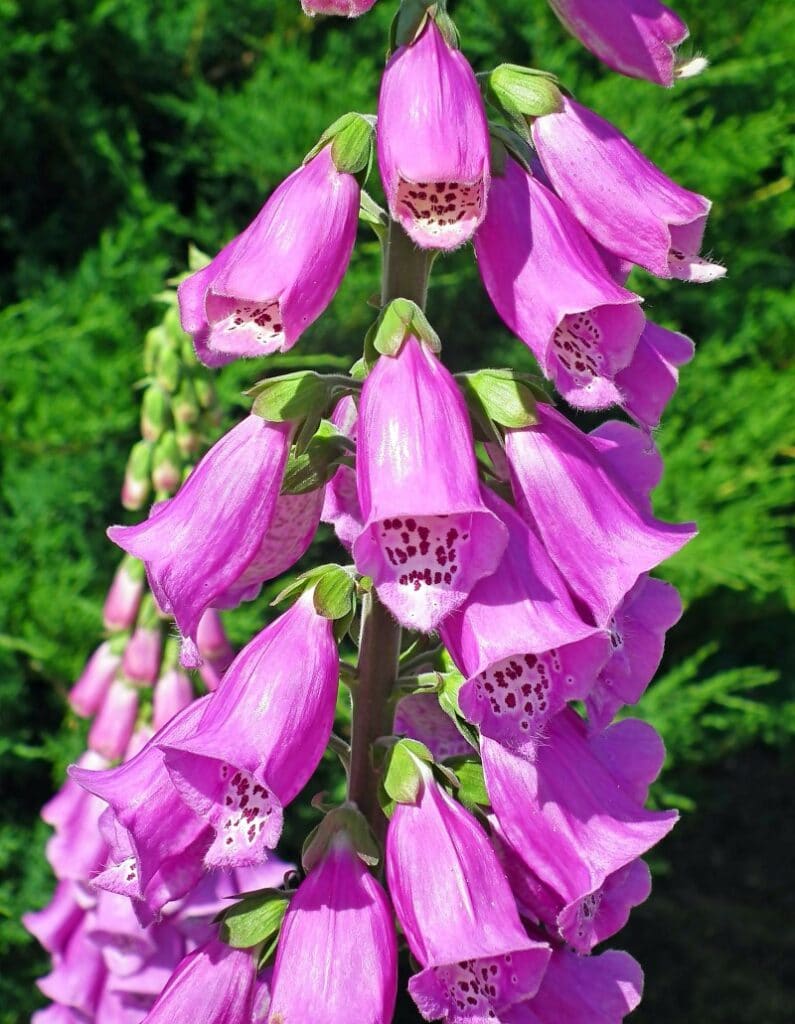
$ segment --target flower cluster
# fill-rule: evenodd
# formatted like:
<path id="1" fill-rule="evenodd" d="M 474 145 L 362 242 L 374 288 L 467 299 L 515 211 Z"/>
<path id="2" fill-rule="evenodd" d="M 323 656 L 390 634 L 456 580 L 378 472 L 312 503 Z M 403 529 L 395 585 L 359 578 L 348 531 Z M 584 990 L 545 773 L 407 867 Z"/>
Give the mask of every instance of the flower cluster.
<path id="1" fill-rule="evenodd" d="M 302 372 L 267 377 L 252 388 L 253 410 L 208 451 L 173 496 L 159 494 L 145 522 L 108 530 L 126 554 L 107 605 L 108 626 L 129 631 L 143 590 L 142 563 L 151 589 L 127 645 L 104 644 L 71 694 L 74 707 L 96 718 L 86 754 L 44 815 L 56 828 L 49 853 L 60 882 L 53 904 L 27 922 L 54 956 L 54 972 L 39 985 L 72 1021 L 171 1021 L 290 1024 L 319 1019 L 388 1024 L 394 1013 L 400 956 L 410 968 L 408 991 L 423 1018 L 457 1024 L 618 1024 L 641 1000 L 642 969 L 627 953 L 603 948 L 651 891 L 644 855 L 673 828 L 677 813 L 646 808 L 648 789 L 664 763 L 663 741 L 648 724 L 620 713 L 639 700 L 661 661 L 666 632 L 682 614 L 675 590 L 649 574 L 693 537 L 694 527 L 659 521 L 650 501 L 663 469 L 652 435 L 693 347 L 687 338 L 645 320 L 641 297 L 625 287 L 633 266 L 663 277 L 706 283 L 725 271 L 699 254 L 710 202 L 669 180 L 614 127 L 564 93 L 550 73 L 504 65 L 476 77 L 442 3 L 406 0 L 398 11 L 376 115 L 347 114 L 334 123 L 244 230 L 179 285 L 180 323 L 206 366 L 287 351 L 330 304 L 351 258 L 360 220 L 373 228 L 384 249 L 382 309 L 349 376 Z M 495 310 L 535 357 L 541 378 L 499 368 L 451 375 L 423 308 L 433 256 L 470 242 Z M 676 64 L 673 48 L 687 33 L 680 20 L 655 0 L 622 0 L 607 22 L 599 4 L 554 2 L 556 12 L 593 52 L 619 71 L 665 84 L 695 69 Z M 329 524 L 352 561 L 293 574 L 276 602 L 288 606 L 232 659 L 217 613 L 251 599 L 304 556 L 322 522 Z M 276 854 L 287 812 L 329 749 L 339 756 L 347 774 L 347 799 L 337 807 L 313 800 L 320 819 L 303 846 L 302 871 L 288 873 Z M 182 641 L 154 690 L 154 719 L 142 729 L 130 692 L 157 679 L 162 630 L 160 616 L 173 616 Z M 551 387 L 575 410 L 615 412 L 587 433 L 555 407 Z M 307 13 L 363 14 L 371 3 L 302 1 Z M 384 211 L 363 189 L 375 155 L 388 203 Z M 255 888 L 209 924 L 222 896 Z M 196 700 L 186 670 L 197 668 L 210 691 Z M 350 696 L 350 721 L 338 715 L 340 684 Z"/>

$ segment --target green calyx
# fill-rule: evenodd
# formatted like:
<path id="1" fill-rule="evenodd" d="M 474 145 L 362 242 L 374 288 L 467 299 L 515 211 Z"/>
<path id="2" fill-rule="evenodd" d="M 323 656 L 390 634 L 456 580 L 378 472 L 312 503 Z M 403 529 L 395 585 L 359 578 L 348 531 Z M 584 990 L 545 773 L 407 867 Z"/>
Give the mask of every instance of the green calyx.
<path id="1" fill-rule="evenodd" d="M 490 72 L 478 76 L 487 100 L 504 114 L 511 125 L 524 133 L 527 129 L 527 119 L 562 111 L 562 94 L 556 77 L 547 71 L 503 63 Z"/>
<path id="2" fill-rule="evenodd" d="M 275 950 L 284 917 L 288 908 L 291 894 L 281 889 L 265 889 L 247 896 L 222 913 L 220 920 L 219 937 L 225 944 L 238 949 L 247 949 L 260 946 L 258 961 L 260 967 L 269 960 Z"/>
<path id="3" fill-rule="evenodd" d="M 312 416 L 322 417 L 339 398 L 358 389 L 358 383 L 344 376 L 331 374 L 323 375 L 316 372 L 301 370 L 262 380 L 246 392 L 255 399 L 251 412 L 271 422 L 302 421 Z"/>
<path id="4" fill-rule="evenodd" d="M 456 48 L 460 46 L 458 33 L 451 18 L 447 13 L 445 0 L 403 0 L 393 20 L 390 31 L 390 53 L 399 47 L 412 45 L 420 35 L 429 17 L 433 19 L 449 46 Z"/>
<path id="5" fill-rule="evenodd" d="M 330 143 L 332 159 L 339 173 L 348 173 L 356 176 L 362 185 L 366 181 L 372 166 L 374 151 L 373 145 L 375 125 L 375 118 L 371 115 L 350 112 L 343 115 L 324 131 L 317 143 L 307 155 L 303 163 L 308 162 Z"/>
<path id="6" fill-rule="evenodd" d="M 396 356 L 407 338 L 412 336 L 425 343 L 433 353 L 441 352 L 441 341 L 421 308 L 413 301 L 402 298 L 397 298 L 388 303 L 381 312 L 369 340 L 377 353 L 388 356 Z"/>
<path id="7" fill-rule="evenodd" d="M 423 777 L 423 765 L 433 765 L 433 756 L 424 744 L 412 739 L 400 739 L 390 748 L 385 762 L 382 786 L 390 802 L 396 803 L 415 804 L 420 797 Z"/>
<path id="8" fill-rule="evenodd" d="M 475 372 L 460 374 L 455 377 L 466 399 L 477 439 L 502 443 L 500 428 L 520 429 L 537 423 L 536 401 L 550 401 L 538 382 L 533 376 L 508 369 L 486 369 Z"/>
<path id="9" fill-rule="evenodd" d="M 347 803 L 328 812 L 318 826 L 311 831 L 304 843 L 301 857 L 304 870 L 308 872 L 312 870 L 334 844 L 341 843 L 349 847 L 370 867 L 377 865 L 381 858 L 381 851 L 366 819 L 355 805 Z"/>

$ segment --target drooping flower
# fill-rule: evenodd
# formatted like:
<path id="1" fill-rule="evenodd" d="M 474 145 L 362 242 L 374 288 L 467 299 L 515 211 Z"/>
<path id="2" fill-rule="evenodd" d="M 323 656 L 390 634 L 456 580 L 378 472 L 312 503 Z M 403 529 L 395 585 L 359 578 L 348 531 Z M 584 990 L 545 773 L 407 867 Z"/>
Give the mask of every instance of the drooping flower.
<path id="1" fill-rule="evenodd" d="M 693 341 L 683 335 L 647 321 L 630 364 L 616 374 L 615 382 L 621 393 L 621 405 L 640 425 L 650 429 L 658 426 L 664 409 L 675 392 L 678 382 L 678 367 L 690 361 L 694 353 Z"/>
<path id="2" fill-rule="evenodd" d="M 130 629 L 135 621 L 143 592 L 144 574 L 140 563 L 128 556 L 123 559 L 114 576 L 103 606 L 103 622 L 107 630 L 114 631 Z"/>
<path id="3" fill-rule="evenodd" d="M 626 424 L 621 425 L 621 444 L 606 439 L 604 426 L 592 435 L 584 434 L 549 405 L 537 405 L 538 424 L 506 433 L 506 453 L 510 468 L 513 489 L 522 515 L 535 527 L 550 555 L 572 590 L 589 607 L 597 624 L 606 628 L 619 604 L 641 576 L 678 551 L 696 533 L 691 524 L 667 524 L 653 518 L 647 492 L 657 481 L 662 463 L 647 436 Z"/>
<path id="4" fill-rule="evenodd" d="M 501 1019 L 504 1024 L 602 1024 L 619 1024 L 640 1003 L 643 987 L 643 973 L 637 962 L 625 952 L 609 950 L 597 956 L 582 957 L 565 949 L 558 949 L 553 952 L 539 991 L 534 998 L 511 1008 Z"/>
<path id="5" fill-rule="evenodd" d="M 312 774 L 327 745 L 332 728 L 337 696 L 339 663 L 331 621 L 315 612 L 312 591 L 307 592 L 284 614 L 254 638 L 237 657 L 222 680 L 196 730 L 184 737 L 161 741 L 170 778 L 187 805 L 214 829 L 214 839 L 205 856 L 207 867 L 237 866 L 265 861 L 281 835 L 283 808 L 299 793 Z"/>
<path id="6" fill-rule="evenodd" d="M 600 673 L 585 702 L 591 727 L 598 730 L 607 726 L 621 707 L 637 703 L 655 674 L 662 658 L 666 631 L 677 623 L 682 613 L 681 601 L 675 588 L 663 581 L 642 575 L 617 609 L 611 623 L 612 654 Z"/>
<path id="7" fill-rule="evenodd" d="M 448 44 L 431 16 L 415 41 L 410 45 L 399 47 L 388 61 L 381 83 L 378 107 L 378 161 L 390 212 L 420 248 L 454 249 L 471 238 L 485 212 L 490 178 L 488 126 L 477 80 L 463 55 Z"/>
<path id="8" fill-rule="evenodd" d="M 256 974 L 255 958 L 250 950 L 233 949 L 214 939 L 192 952 L 182 960 L 145 1019 L 147 1024 L 248 1024 L 251 1018 Z"/>
<path id="9" fill-rule="evenodd" d="M 37 986 L 45 996 L 57 1003 L 69 1007 L 88 1018 L 92 1018 L 98 1004 L 106 974 L 106 969 L 100 948 L 88 938 L 88 924 L 85 916 L 70 937 L 62 957 L 58 958 L 49 974 L 37 980 Z"/>
<path id="10" fill-rule="evenodd" d="M 321 520 L 332 525 L 341 544 L 349 550 L 362 529 L 363 522 L 356 484 L 356 474 L 354 469 L 345 465 L 340 465 L 326 486 L 321 516 Z M 355 401 L 351 396 L 345 396 L 337 404 L 330 420 L 337 429 L 355 443 L 357 434 L 357 413 Z"/>
<path id="11" fill-rule="evenodd" d="M 291 428 L 288 423 L 270 423 L 252 414 L 227 433 L 203 458 L 174 498 L 155 507 L 147 520 L 133 527 L 114 526 L 107 531 L 110 539 L 145 563 L 150 584 L 161 610 L 174 616 L 184 638 L 183 663 L 190 666 L 199 660 L 195 644 L 196 629 L 204 612 L 235 586 L 256 557 L 272 521 L 289 448 Z"/>
<path id="12" fill-rule="evenodd" d="M 358 223 L 359 185 L 354 175 L 338 171 L 328 145 L 279 185 L 253 222 L 207 266 L 181 283 L 178 289 L 183 330 L 193 335 L 198 357 L 209 365 L 218 365 L 242 356 L 262 356 L 290 349 L 309 325 L 323 312 L 335 294 L 350 260 Z"/>
<path id="13" fill-rule="evenodd" d="M 88 736 L 88 746 L 110 760 L 114 760 L 122 756 L 133 733 L 138 712 L 139 702 L 139 689 L 122 678 L 117 678 L 112 683 L 105 696 L 101 707 L 91 726 Z"/>
<path id="14" fill-rule="evenodd" d="M 441 761 L 447 758 L 472 754 L 472 746 L 458 730 L 452 720 L 441 708 L 435 693 L 413 693 L 401 698 L 396 705 L 393 727 L 393 732 L 397 735 L 405 736 L 419 741 L 429 748 L 435 760 Z"/>
<path id="15" fill-rule="evenodd" d="M 587 231 L 605 248 L 663 278 L 675 278 L 704 284 L 723 276 L 726 269 L 699 256 L 711 202 L 704 197 L 678 186 L 637 149 L 616 127 L 573 100 L 564 98 L 562 111 L 541 116 L 533 123 L 532 136 L 542 164 L 556 191 Z"/>
<path id="16" fill-rule="evenodd" d="M 440 789 L 427 765 L 420 765 L 421 779 L 416 804 L 398 803 L 388 826 L 386 865 L 393 905 L 411 950 L 423 969 L 409 981 L 409 991 L 426 1020 L 444 1019 L 452 1024 L 502 1018 L 502 1011 L 515 1002 L 531 997 L 537 991 L 549 957 L 549 946 L 528 937 L 523 928 L 506 877 L 485 834 L 472 816 Z"/>
<path id="17" fill-rule="evenodd" d="M 121 656 L 115 652 L 109 641 L 104 641 L 92 654 L 79 678 L 69 692 L 69 703 L 75 713 L 85 718 L 91 717 L 99 710 L 121 663 Z"/>
<path id="18" fill-rule="evenodd" d="M 126 678 L 138 684 L 149 686 L 156 681 L 160 665 L 162 648 L 162 634 L 159 624 L 143 622 L 139 621 L 125 649 L 122 664 L 123 673 Z"/>
<path id="19" fill-rule="evenodd" d="M 353 18 L 368 12 L 374 5 L 377 0 L 301 0 L 301 5 L 304 12 L 311 17 L 318 14 L 325 15 L 338 15 Z"/>
<path id="20" fill-rule="evenodd" d="M 567 29 L 576 37 L 596 56 L 614 70 L 631 77 L 645 79 L 663 86 L 672 87 L 676 76 L 676 59 L 675 48 L 689 36 L 687 26 L 672 10 L 656 0 L 614 0 L 608 12 L 602 0 L 549 0 L 553 9 Z"/>
<path id="21" fill-rule="evenodd" d="M 168 935 L 168 926 L 144 928 L 135 913 L 131 900 L 125 896 L 100 890 L 95 911 L 91 914 L 87 924 L 87 935 L 101 950 L 107 968 L 118 976 L 126 976 L 138 972 L 158 949 L 158 932 L 162 930 Z"/>
<path id="22" fill-rule="evenodd" d="M 51 955 L 62 954 L 69 939 L 84 916 L 84 910 L 77 901 L 74 882 L 65 879 L 58 882 L 50 902 L 40 910 L 26 913 L 21 917 L 24 926 Z"/>
<path id="23" fill-rule="evenodd" d="M 508 545 L 496 572 L 480 580 L 459 610 L 450 614 L 440 627 L 441 637 L 458 667 L 468 678 L 457 694 L 462 713 L 485 734 L 514 749 L 532 749 L 546 720 L 571 700 L 587 696 L 610 652 L 607 632 L 585 622 L 575 609 L 565 584 L 536 534 L 506 502 L 484 487 L 484 502 L 508 528 Z"/>
<path id="24" fill-rule="evenodd" d="M 352 547 L 357 569 L 373 578 L 381 600 L 403 625 L 428 632 L 463 601 L 478 579 L 494 571 L 504 550 L 508 532 L 496 516 L 484 506 L 479 488 L 472 433 L 464 401 L 451 375 L 420 341 L 410 336 L 396 356 L 382 356 L 365 381 L 360 401 L 357 449 L 357 485 L 365 526 Z"/>
<path id="25" fill-rule="evenodd" d="M 272 984 L 268 1024 L 321 1020 L 333 1024 L 354 1021 L 364 1024 L 392 1024 L 397 984 L 397 945 L 391 909 L 383 889 L 365 866 L 343 832 L 338 834 L 316 867 L 312 869 L 291 900 L 281 931 Z"/>
<path id="26" fill-rule="evenodd" d="M 662 741 L 650 725 L 633 719 L 622 720 L 596 736 L 589 736 L 584 722 L 574 710 L 566 708 L 548 722 L 545 742 L 537 746 L 533 759 L 520 757 L 485 736 L 481 746 L 487 790 L 502 833 L 529 870 L 557 896 L 564 908 L 599 892 L 610 876 L 644 854 L 670 831 L 677 819 L 676 811 L 653 812 L 643 808 L 649 783 L 658 775 L 664 756 Z"/>
<path id="27" fill-rule="evenodd" d="M 495 308 L 510 329 L 531 349 L 544 373 L 572 405 L 594 410 L 618 403 L 622 398 L 615 382 L 616 374 L 630 363 L 644 325 L 639 297 L 613 281 L 591 239 L 560 199 L 512 158 L 506 156 L 504 173 L 493 178 L 487 216 L 475 235 L 474 244 L 481 276 Z"/>
<path id="28" fill-rule="evenodd" d="M 46 844 L 46 857 L 57 878 L 81 883 L 89 878 L 104 862 L 107 852 L 107 845 L 98 828 L 99 819 L 104 809 L 103 802 L 85 791 L 71 779 L 67 778 L 60 790 L 42 809 L 41 817 L 56 830 Z M 108 762 L 103 756 L 89 749 L 80 759 L 80 768 L 97 771 L 106 768 Z"/>

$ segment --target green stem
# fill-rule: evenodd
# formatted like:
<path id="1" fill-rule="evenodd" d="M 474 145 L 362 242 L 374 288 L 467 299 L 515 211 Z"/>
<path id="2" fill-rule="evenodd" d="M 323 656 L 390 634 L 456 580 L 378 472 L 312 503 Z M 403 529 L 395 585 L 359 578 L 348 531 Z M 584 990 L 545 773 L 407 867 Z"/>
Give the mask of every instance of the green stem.
<path id="1" fill-rule="evenodd" d="M 357 680 L 352 686 L 352 728 L 348 793 L 349 799 L 357 804 L 380 841 L 384 839 L 386 823 L 378 798 L 379 775 L 373 764 L 372 745 L 378 738 L 391 733 L 393 708 L 390 703 L 390 697 L 399 672 L 401 628 L 378 598 L 373 590 L 363 597 Z M 384 246 L 382 290 L 382 305 L 396 298 L 410 299 L 424 309 L 433 254 L 416 248 L 400 226 L 392 220 Z"/>

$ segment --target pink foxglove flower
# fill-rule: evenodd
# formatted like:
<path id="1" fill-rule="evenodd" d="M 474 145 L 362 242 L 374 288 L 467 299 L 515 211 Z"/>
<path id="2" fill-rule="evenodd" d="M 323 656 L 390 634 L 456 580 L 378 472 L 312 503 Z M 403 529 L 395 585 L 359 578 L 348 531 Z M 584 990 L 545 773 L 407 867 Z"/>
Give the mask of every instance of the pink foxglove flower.
<path id="1" fill-rule="evenodd" d="M 183 672 L 177 668 L 172 668 L 165 671 L 156 684 L 153 691 L 152 723 L 155 730 L 159 730 L 169 722 L 174 716 L 185 708 L 192 702 L 194 697 L 193 688 L 190 678 Z"/>
<path id="2" fill-rule="evenodd" d="M 472 433 L 464 400 L 451 375 L 420 341 L 410 336 L 395 357 L 382 356 L 365 381 L 360 402 L 357 450 L 357 484 L 365 525 L 352 548 L 358 570 L 373 578 L 380 598 L 402 625 L 428 632 L 463 601 L 478 579 L 494 571 L 505 547 L 508 532 L 496 516 L 484 506 L 479 488 Z"/>
<path id="3" fill-rule="evenodd" d="M 183 800 L 214 829 L 215 837 L 206 855 L 207 867 L 241 866 L 265 861 L 281 835 L 283 808 L 296 796 L 310 778 L 327 745 L 332 728 L 337 696 L 339 661 L 331 621 L 315 612 L 312 591 L 307 591 L 289 610 L 246 645 L 228 670 L 195 731 L 185 738 L 162 740 L 168 772 Z"/>
<path id="4" fill-rule="evenodd" d="M 333 1024 L 355 1021 L 364 1024 L 392 1024 L 397 984 L 397 945 L 391 910 L 384 891 L 365 866 L 344 834 L 338 834 L 317 866 L 311 870 L 292 899 L 281 930 L 272 986 L 268 1023 L 323 1020 Z"/>
<path id="5" fill-rule="evenodd" d="M 399 47 L 389 60 L 382 79 L 378 107 L 378 161 L 391 214 L 419 247 L 450 250 L 469 240 L 485 213 L 490 176 L 488 127 L 479 87 L 469 64 L 459 50 L 450 47 L 431 16 L 417 39 L 411 45 Z"/>
<path id="6" fill-rule="evenodd" d="M 340 465 L 326 486 L 321 516 L 321 520 L 332 525 L 341 544 L 349 551 L 357 536 L 361 533 L 363 522 L 356 484 L 356 472 L 348 466 Z M 331 421 L 340 432 L 355 442 L 357 434 L 357 413 L 355 401 L 351 396 L 345 396 L 336 405 Z"/>
<path id="7" fill-rule="evenodd" d="M 572 405 L 590 410 L 618 403 L 622 397 L 615 383 L 616 373 L 630 363 L 644 325 L 639 297 L 613 281 L 591 239 L 559 198 L 509 156 L 503 174 L 494 176 L 487 215 L 475 237 L 475 249 L 482 279 L 498 313 L 513 332 L 529 346 L 544 373 Z"/>
<path id="8" fill-rule="evenodd" d="M 630 364 L 616 374 L 615 382 L 621 393 L 621 403 L 626 412 L 641 425 L 649 429 L 658 426 L 664 409 L 676 390 L 678 382 L 678 367 L 690 361 L 694 353 L 694 343 L 684 335 L 669 330 L 647 321 Z"/>
<path id="9" fill-rule="evenodd" d="M 71 1008 L 88 1018 L 92 1018 L 98 1004 L 106 974 L 106 969 L 100 948 L 88 938 L 88 916 L 77 927 L 68 942 L 63 956 L 58 959 L 50 973 L 37 981 L 37 986 L 44 995 L 55 1002 Z"/>
<path id="10" fill-rule="evenodd" d="M 52 898 L 48 904 L 40 910 L 26 913 L 22 917 L 22 922 L 27 931 L 31 933 L 50 954 L 57 955 L 63 952 L 68 941 L 85 914 L 75 897 L 75 883 L 68 880 L 61 880 L 57 884 Z"/>
<path id="11" fill-rule="evenodd" d="M 549 946 L 529 938 L 520 922 L 516 903 L 492 847 L 476 820 L 439 787 L 427 765 L 422 765 L 420 787 L 416 804 L 397 803 L 388 828 L 386 864 L 387 876 L 395 910 L 411 951 L 423 969 L 409 981 L 409 991 L 426 1020 L 443 1019 L 451 1024 L 500 1018 L 503 1010 L 512 1004 L 536 993 L 549 957 Z"/>
<path id="12" fill-rule="evenodd" d="M 625 952 L 609 950 L 597 956 L 582 957 L 565 949 L 558 949 L 553 952 L 539 991 L 533 999 L 512 1008 L 501 1019 L 504 1024 L 620 1024 L 629 1013 L 639 1005 L 643 988 L 643 973 L 637 962 Z"/>
<path id="13" fill-rule="evenodd" d="M 681 599 L 674 587 L 663 581 L 642 575 L 617 609 L 610 624 L 612 654 L 599 676 L 586 701 L 590 726 L 598 731 L 607 726 L 621 707 L 637 704 L 656 672 L 662 658 L 666 631 L 677 623 L 682 613 Z"/>
<path id="14" fill-rule="evenodd" d="M 131 558 L 125 557 L 120 564 L 115 574 L 104 603 L 103 612 L 103 621 L 106 629 L 110 631 L 126 630 L 131 629 L 135 621 L 143 592 L 144 576 L 141 565 Z"/>
<path id="15" fill-rule="evenodd" d="M 548 722 L 545 744 L 539 744 L 533 760 L 520 757 L 485 736 L 482 742 L 482 755 L 487 788 L 501 831 L 512 848 L 534 875 L 558 897 L 563 908 L 598 893 L 610 876 L 641 856 L 670 831 L 677 819 L 677 812 L 652 812 L 643 808 L 649 783 L 658 775 L 665 754 L 662 742 L 650 725 L 630 718 L 614 725 L 597 736 L 588 736 L 585 724 L 573 709 L 565 709 Z"/>
<path id="16" fill-rule="evenodd" d="M 532 750 L 547 719 L 561 710 L 569 700 L 586 698 L 610 652 L 607 632 L 585 622 L 575 609 L 565 583 L 533 530 L 524 523 L 511 506 L 484 487 L 485 503 L 508 528 L 509 541 L 501 562 L 494 573 L 478 582 L 461 608 L 450 614 L 441 626 L 441 637 L 459 669 L 468 677 L 457 696 L 462 713 L 485 734 L 516 750 Z"/>
<path id="17" fill-rule="evenodd" d="M 233 949 L 213 939 L 182 960 L 146 1018 L 146 1024 L 249 1024 L 252 1012 L 256 970 L 255 958 L 250 950 Z"/>
<path id="18" fill-rule="evenodd" d="M 125 648 L 122 664 L 124 676 L 133 682 L 149 687 L 156 681 L 160 665 L 162 649 L 162 634 L 159 626 L 139 622 Z"/>
<path id="19" fill-rule="evenodd" d="M 535 527 L 549 553 L 572 591 L 588 605 L 598 625 L 607 627 L 617 607 L 641 576 L 675 553 L 696 534 L 692 524 L 666 524 L 652 517 L 647 490 L 656 483 L 661 461 L 645 436 L 624 423 L 621 445 L 612 444 L 609 451 L 590 435 L 584 434 L 550 406 L 538 404 L 538 424 L 506 433 L 506 451 L 519 510 Z"/>
<path id="20" fill-rule="evenodd" d="M 69 777 L 58 793 L 42 808 L 41 815 L 44 821 L 54 827 L 55 831 L 46 844 L 46 857 L 57 878 L 82 882 L 89 878 L 104 862 L 108 849 L 97 825 L 104 810 L 103 802 L 85 791 Z M 89 749 L 80 759 L 79 765 L 86 770 L 101 770 L 107 766 L 107 759 Z"/>
<path id="21" fill-rule="evenodd" d="M 394 734 L 418 740 L 428 747 L 436 761 L 441 761 L 448 758 L 472 754 L 472 747 L 456 727 L 453 721 L 442 709 L 435 693 L 414 693 L 401 698 L 396 705 L 393 728 Z"/>
<path id="22" fill-rule="evenodd" d="M 199 661 L 194 639 L 201 616 L 237 583 L 256 557 L 272 521 L 290 443 L 290 424 L 272 424 L 252 414 L 227 433 L 203 458 L 174 498 L 155 507 L 146 522 L 130 527 L 114 526 L 107 531 L 110 539 L 145 563 L 150 584 L 161 609 L 174 617 L 185 639 L 182 662 L 190 666 Z"/>
<path id="23" fill-rule="evenodd" d="M 121 657 L 114 652 L 110 641 L 105 641 L 92 654 L 81 675 L 69 692 L 69 703 L 75 713 L 85 718 L 91 717 L 99 710 L 121 663 Z"/>
<path id="24" fill-rule="evenodd" d="M 377 0 L 301 0 L 302 9 L 308 16 L 323 15 L 338 15 L 353 18 L 368 12 L 374 5 Z"/>
<path id="25" fill-rule="evenodd" d="M 139 689 L 118 677 L 112 683 L 105 697 L 101 708 L 91 725 L 88 736 L 88 747 L 110 760 L 115 760 L 122 756 L 133 734 L 139 706 Z"/>
<path id="26" fill-rule="evenodd" d="M 220 615 L 215 608 L 209 608 L 205 612 L 199 622 L 197 630 L 197 646 L 203 661 L 211 663 L 222 675 L 234 659 L 235 652 L 226 634 Z M 279 504 L 277 498 L 277 510 Z"/>
<path id="27" fill-rule="evenodd" d="M 676 61 L 675 48 L 689 36 L 687 26 L 672 10 L 656 0 L 613 0 L 608 8 L 603 0 L 549 0 L 551 6 L 567 29 L 606 65 L 627 76 L 644 79 L 663 86 L 672 86 L 676 75 Z"/>
<path id="28" fill-rule="evenodd" d="M 279 185 L 253 222 L 207 266 L 178 286 L 183 330 L 193 335 L 199 357 L 211 366 L 242 356 L 262 356 L 290 349 L 330 303 L 344 275 L 351 255 L 358 223 L 359 185 L 354 175 L 336 170 L 329 145 Z"/>
<path id="29" fill-rule="evenodd" d="M 168 742 L 193 731 L 212 697 L 207 697 L 192 704 L 172 720 L 133 758 L 114 768 L 103 771 L 90 771 L 80 766 L 70 768 L 71 779 L 108 806 L 102 817 L 103 831 L 111 841 L 111 862 L 101 874 L 93 879 L 93 885 L 143 902 L 156 914 L 165 904 L 186 894 L 199 880 L 204 872 L 203 858 L 213 833 L 183 802 L 171 783 L 158 742 Z"/>
<path id="30" fill-rule="evenodd" d="M 131 900 L 125 896 L 101 890 L 98 895 L 96 908 L 87 921 L 87 935 L 101 949 L 108 970 L 118 976 L 127 976 L 139 971 L 158 949 L 158 930 L 168 930 L 156 927 L 149 929 L 143 927 L 135 913 Z"/>
<path id="31" fill-rule="evenodd" d="M 725 268 L 698 257 L 711 204 L 706 198 L 683 188 L 668 178 L 613 125 L 574 101 L 564 98 L 562 112 L 545 115 L 534 122 L 532 132 L 539 158 L 556 191 L 587 231 L 605 248 L 663 278 L 675 278 L 702 283 L 724 276 Z"/>

